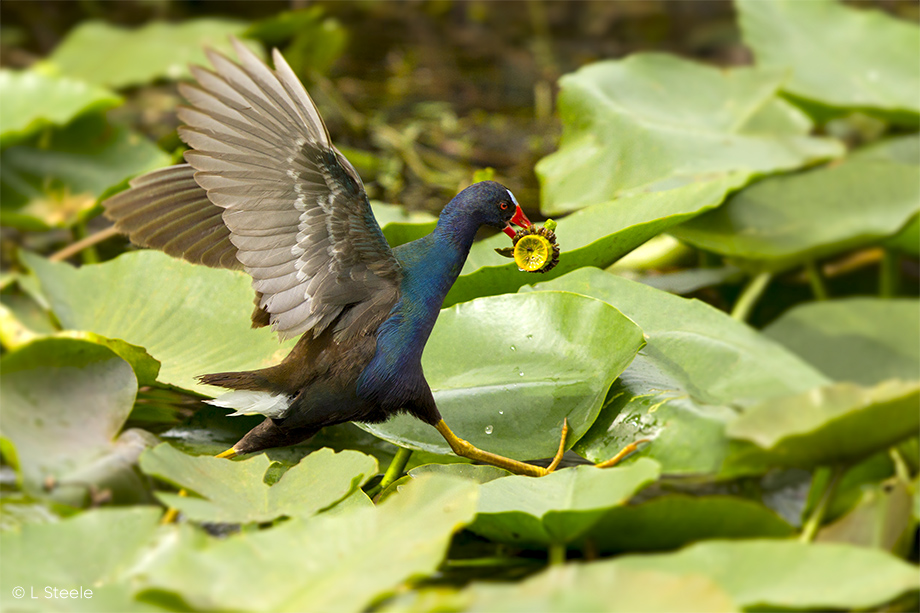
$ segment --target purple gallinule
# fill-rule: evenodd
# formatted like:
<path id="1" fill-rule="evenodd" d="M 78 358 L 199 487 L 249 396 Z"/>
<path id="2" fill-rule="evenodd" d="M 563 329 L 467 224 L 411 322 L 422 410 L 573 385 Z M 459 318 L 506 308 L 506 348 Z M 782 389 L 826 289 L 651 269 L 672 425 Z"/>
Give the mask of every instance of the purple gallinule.
<path id="1" fill-rule="evenodd" d="M 282 363 L 262 370 L 202 375 L 200 381 L 232 390 L 211 403 L 266 417 L 221 457 L 229 457 L 302 442 L 325 426 L 351 421 L 377 423 L 404 411 L 437 428 L 456 454 L 538 477 L 554 469 L 563 451 L 565 432 L 555 462 L 547 469 L 484 452 L 456 436 L 443 421 L 422 371 L 421 356 L 444 299 L 461 270 L 478 229 L 485 224 L 515 235 L 511 225 L 531 226 L 511 192 L 499 183 L 484 180 L 463 190 L 444 207 L 435 230 L 426 237 L 395 248 L 390 248 L 373 215 L 360 176 L 333 144 L 314 103 L 277 49 L 273 52 L 275 71 L 235 40 L 239 64 L 211 50 L 207 54 L 216 71 L 192 67 L 198 85 L 180 84 L 179 91 L 191 104 L 179 108 L 180 137 L 193 148 L 185 153 L 185 163 L 149 173 L 132 181 L 131 188 L 103 202 L 106 213 L 134 243 L 208 266 L 246 270 L 257 294 L 252 326 L 271 326 L 283 338 L 302 337 Z"/>

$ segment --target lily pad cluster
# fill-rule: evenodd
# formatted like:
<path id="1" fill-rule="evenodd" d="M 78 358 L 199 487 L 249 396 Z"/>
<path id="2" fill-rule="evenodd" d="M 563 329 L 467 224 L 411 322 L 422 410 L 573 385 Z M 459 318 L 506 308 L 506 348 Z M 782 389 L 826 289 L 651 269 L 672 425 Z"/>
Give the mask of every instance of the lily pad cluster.
<path id="1" fill-rule="evenodd" d="M 0 218 L 24 240 L 2 282 L 0 317 L 3 486 L 0 502 L 0 605 L 5 610 L 180 611 L 568 611 L 915 610 L 920 599 L 917 540 L 920 511 L 920 306 L 916 268 L 920 206 L 920 111 L 914 94 L 920 81 L 919 27 L 898 18 L 829 1 L 736 1 L 738 23 L 755 65 L 721 69 L 657 52 L 593 62 L 561 78 L 558 104 L 563 134 L 557 150 L 537 163 L 544 215 L 554 215 L 564 251 L 555 266 L 530 276 L 494 252 L 509 245 L 504 234 L 477 242 L 442 311 L 421 360 L 439 408 L 456 433 L 482 449 L 528 462 L 554 456 L 564 420 L 570 426 L 563 467 L 539 479 L 457 459 L 434 429 L 412 418 L 329 428 L 304 444 L 231 461 L 214 457 L 258 422 L 201 403 L 221 392 L 194 379 L 201 373 L 265 367 L 290 351 L 267 330 L 248 327 L 253 295 L 245 273 L 191 266 L 158 252 L 129 250 L 61 261 L 41 238 L 66 227 L 79 239 L 103 198 L 138 173 L 171 163 L 175 140 L 151 141 L 118 109 L 151 81 L 181 79 L 205 42 L 220 49 L 229 34 L 248 37 L 254 49 L 280 44 L 303 71 L 325 71 L 344 48 L 344 27 L 315 8 L 253 23 L 208 19 L 125 30 L 94 21 L 76 28 L 49 57 L 26 71 L 0 70 Z M 430 232 L 433 216 L 375 202 L 374 212 L 392 245 Z M 593 467 L 640 439 L 646 441 L 619 466 Z M 47 586 L 85 593 L 67 601 L 44 598 Z M 124 56 L 99 56 L 100 39 L 123 45 Z"/>

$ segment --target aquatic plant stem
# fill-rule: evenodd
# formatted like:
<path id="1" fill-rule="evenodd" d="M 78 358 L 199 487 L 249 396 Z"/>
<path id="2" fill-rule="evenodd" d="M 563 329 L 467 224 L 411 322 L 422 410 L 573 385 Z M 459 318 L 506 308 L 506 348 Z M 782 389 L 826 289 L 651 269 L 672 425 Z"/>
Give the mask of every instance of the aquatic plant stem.
<path id="1" fill-rule="evenodd" d="M 731 314 L 732 318 L 743 322 L 747 321 L 756 303 L 766 289 L 772 277 L 772 273 L 768 272 L 762 272 L 751 279 L 742 291 L 732 310 Z"/>
<path id="2" fill-rule="evenodd" d="M 55 261 L 63 261 L 76 254 L 111 237 L 118 235 L 119 233 L 113 225 L 107 228 L 84 237 L 71 244 L 50 256 L 48 260 Z"/>
<path id="3" fill-rule="evenodd" d="M 825 280 L 821 271 L 814 260 L 810 260 L 805 263 L 805 269 L 811 288 L 816 299 L 820 301 L 827 300 L 829 296 Z"/>
<path id="4" fill-rule="evenodd" d="M 879 293 L 882 298 L 892 298 L 897 295 L 899 287 L 900 275 L 900 261 L 899 254 L 890 249 L 884 249 L 880 263 L 879 286 Z"/>
<path id="5" fill-rule="evenodd" d="M 823 521 L 827 508 L 835 493 L 840 480 L 845 472 L 845 467 L 840 464 L 832 468 L 831 474 L 824 486 L 824 490 L 818 503 L 804 524 L 799 539 L 802 542 L 807 543 L 813 541 Z"/>
<path id="6" fill-rule="evenodd" d="M 99 262 L 99 257 L 94 245 L 95 244 L 84 247 L 80 253 L 83 264 L 93 264 Z M 81 240 L 87 237 L 87 226 L 85 221 L 82 221 L 75 224 L 71 229 L 74 240 L 77 241 Z"/>
<path id="7" fill-rule="evenodd" d="M 411 449 L 399 447 L 393 459 L 387 469 L 378 486 L 383 490 L 403 476 L 406 467 L 413 452 Z"/>
<path id="8" fill-rule="evenodd" d="M 548 560 L 550 565 L 561 565 L 565 564 L 567 557 L 567 552 L 566 545 L 562 543 L 554 543 L 549 546 L 548 555 Z"/>
<path id="9" fill-rule="evenodd" d="M 891 447 L 888 451 L 894 467 L 896 476 L 904 483 L 910 486 L 912 482 L 911 476 L 911 472 L 903 455 L 897 447 Z"/>
<path id="10" fill-rule="evenodd" d="M 409 458 L 412 457 L 412 450 L 396 446 L 396 453 L 388 466 L 386 471 L 380 479 L 379 483 L 365 492 L 364 493 L 372 500 L 381 492 L 400 479 L 406 471 L 406 466 L 409 462 Z"/>

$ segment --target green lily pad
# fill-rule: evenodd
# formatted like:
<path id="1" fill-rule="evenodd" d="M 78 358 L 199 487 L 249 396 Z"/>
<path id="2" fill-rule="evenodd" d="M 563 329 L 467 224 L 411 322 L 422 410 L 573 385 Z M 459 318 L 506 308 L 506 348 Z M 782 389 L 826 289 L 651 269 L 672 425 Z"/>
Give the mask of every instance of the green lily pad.
<path id="1" fill-rule="evenodd" d="M 840 544 L 808 544 L 795 541 L 769 540 L 749 540 L 745 541 L 706 541 L 669 554 L 638 555 L 622 556 L 604 564 L 617 569 L 641 570 L 680 574 L 691 573 L 708 577 L 729 594 L 736 606 L 747 609 L 845 610 L 874 608 L 918 588 L 916 567 L 881 551 Z"/>
<path id="2" fill-rule="evenodd" d="M 912 509 L 914 502 L 909 483 L 894 478 L 880 484 L 875 484 L 862 490 L 860 498 L 855 507 L 847 514 L 822 528 L 815 537 L 817 542 L 835 542 L 848 543 L 869 548 L 876 548 L 889 551 L 900 557 L 906 557 L 910 552 L 911 542 L 916 532 L 917 522 L 912 516 Z"/>
<path id="3" fill-rule="evenodd" d="M 808 303 L 794 307 L 764 329 L 766 335 L 782 344 L 820 370 L 831 379 L 855 382 L 864 385 L 872 385 L 888 379 L 898 378 L 908 380 L 920 378 L 920 301 L 913 299 L 886 300 L 871 298 L 850 298 L 846 299 Z"/>
<path id="4" fill-rule="evenodd" d="M 513 474 L 498 467 L 487 465 L 479 465 L 462 463 L 442 464 L 437 463 L 418 466 L 407 472 L 412 477 L 418 477 L 425 474 L 440 474 L 472 481 L 479 484 L 487 483 L 496 479 L 510 476 Z"/>
<path id="5" fill-rule="evenodd" d="M 73 610 L 82 605 L 82 610 L 107 611 L 152 610 L 138 603 L 132 603 L 125 587 L 117 583 L 154 538 L 162 511 L 156 507 L 135 507 L 124 509 L 94 509 L 54 524 L 26 525 L 18 532 L 0 534 L 0 543 L 4 558 L 4 571 L 0 580 L 0 606 L 9 611 Z M 83 599 L 55 599 L 45 592 L 45 587 L 84 590 Z M 14 598 L 14 587 L 24 588 L 24 598 Z M 93 592 L 88 599 L 85 589 Z"/>
<path id="6" fill-rule="evenodd" d="M 483 582 L 475 583 L 458 595 L 464 604 L 463 611 L 498 613 L 570 613 L 574 611 L 586 611 L 611 613 L 658 612 L 662 613 L 709 612 L 729 612 L 738 610 L 727 593 L 710 579 L 690 570 L 681 574 L 613 567 L 610 561 L 552 567 L 521 582 L 509 585 Z"/>
<path id="7" fill-rule="evenodd" d="M 542 211 L 549 216 L 645 191 L 660 191 L 736 171 L 766 173 L 792 169 L 844 153 L 839 141 L 809 137 L 810 122 L 783 103 L 774 101 L 785 76 L 785 71 L 750 68 L 718 69 L 664 54 L 634 54 L 623 60 L 596 62 L 562 78 L 558 104 L 563 123 L 563 134 L 559 150 L 539 162 L 536 169 L 542 185 Z"/>
<path id="8" fill-rule="evenodd" d="M 474 300 L 442 311 L 424 351 L 422 364 L 442 417 L 455 434 L 484 450 L 522 460 L 552 457 L 557 450 L 563 421 L 567 418 L 570 429 L 568 446 L 581 437 L 595 420 L 610 385 L 633 358 L 644 342 L 641 330 L 617 310 L 600 301 L 564 292 L 548 292 L 539 294 L 511 294 Z M 450 453 L 448 444 L 434 428 L 410 416 L 402 415 L 381 424 L 365 424 L 361 427 L 396 445 L 438 453 Z"/>
<path id="9" fill-rule="evenodd" d="M 250 323 L 253 295 L 249 277 L 244 273 L 193 265 L 150 249 L 124 254 L 108 262 L 76 268 L 63 263 L 53 263 L 32 254 L 22 253 L 22 260 L 36 275 L 56 317 L 65 329 L 84 330 L 142 347 L 161 364 L 158 382 L 207 395 L 214 395 L 218 389 L 199 384 L 194 377 L 204 373 L 258 369 L 279 361 L 293 348 L 294 339 L 280 346 L 268 328 L 252 329 Z"/>
<path id="10" fill-rule="evenodd" d="M 733 439 L 727 470 L 733 472 L 757 465 L 811 467 L 858 460 L 915 435 L 920 427 L 920 382 L 907 383 L 894 380 L 866 389 L 850 383 L 838 383 L 784 398 L 776 398 L 751 408 L 727 426 L 726 434 Z"/>
<path id="11" fill-rule="evenodd" d="M 920 256 L 920 215 L 913 218 L 897 235 L 884 242 L 885 246 L 898 252 L 901 252 L 916 257 Z"/>
<path id="12" fill-rule="evenodd" d="M 49 335 L 59 332 L 52 322 L 46 309 L 25 293 L 6 292 L 0 295 L 0 312 L 2 316 L 0 323 L 0 329 L 10 322 L 11 327 L 21 327 L 33 335 Z M 8 344 L 5 337 L 3 344 L 8 348 L 12 345 L 16 345 L 16 342 Z M 2 336 L 6 337 L 6 332 L 2 332 Z M 16 275 L 21 279 L 22 275 Z"/>
<path id="13" fill-rule="evenodd" d="M 728 283 L 739 283 L 744 280 L 745 274 L 736 267 L 729 265 L 713 268 L 694 268 L 668 273 L 644 275 L 633 279 L 654 288 L 671 293 L 681 295 L 690 294 L 704 288 L 716 286 Z"/>
<path id="14" fill-rule="evenodd" d="M 100 111 L 119 105 L 122 99 L 109 90 L 68 78 L 49 76 L 34 70 L 14 71 L 3 68 L 0 72 L 0 142 L 5 146 L 14 140 L 22 138 L 46 125 L 65 125 L 75 117 L 86 112 Z"/>
<path id="15" fill-rule="evenodd" d="M 278 481 L 270 485 L 264 481 L 271 462 L 264 454 L 241 461 L 232 461 L 206 456 L 196 457 L 184 454 L 166 443 L 144 453 L 140 461 L 141 468 L 145 473 L 168 481 L 177 486 L 198 494 L 202 498 L 157 492 L 157 497 L 167 506 L 180 510 L 191 520 L 225 523 L 267 522 L 282 516 L 307 517 L 335 504 L 347 497 L 377 472 L 376 460 L 360 452 L 348 451 L 336 453 L 329 448 L 314 452 L 286 471 Z"/>
<path id="16" fill-rule="evenodd" d="M 26 524 L 44 524 L 57 522 L 78 512 L 77 508 L 44 499 L 34 498 L 22 492 L 5 490 L 0 498 L 0 532 L 19 532 Z"/>
<path id="17" fill-rule="evenodd" d="M 557 471 L 539 479 L 518 475 L 489 481 L 481 486 L 479 505 L 476 519 L 469 529 L 492 540 L 519 546 L 546 546 L 570 543 L 591 529 L 610 508 L 626 503 L 637 491 L 658 479 L 661 470 L 657 463 L 648 459 L 641 459 L 629 466 L 602 469 L 591 466 L 581 466 Z"/>
<path id="18" fill-rule="evenodd" d="M 846 468 L 839 477 L 834 490 L 833 498 L 828 502 L 824 512 L 824 522 L 829 523 L 837 520 L 853 510 L 864 497 L 865 492 L 874 488 L 895 475 L 895 470 L 889 449 L 884 449 Z M 831 468 L 823 467 L 813 471 L 805 506 L 802 510 L 801 517 L 806 518 L 814 514 L 835 472 Z M 898 444 L 894 449 L 902 453 L 908 442 Z M 918 440 L 914 438 L 914 445 Z"/>
<path id="19" fill-rule="evenodd" d="M 758 66 L 787 69 L 790 77 L 783 85 L 783 90 L 811 102 L 840 109 L 854 109 L 882 112 L 887 119 L 917 125 L 920 112 L 920 63 L 915 52 L 920 46 L 920 30 L 915 23 L 893 17 L 880 10 L 858 9 L 830 0 L 760 2 L 756 0 L 735 0 L 744 41 L 753 49 Z"/>
<path id="20" fill-rule="evenodd" d="M 0 362 L 4 375 L 0 384 L 4 414 L 2 430 L 4 438 L 13 445 L 4 447 L 4 457 L 17 468 L 23 489 L 34 497 L 50 497 L 57 501 L 77 506 L 91 503 L 94 491 L 109 490 L 116 501 L 129 502 L 147 499 L 147 489 L 133 469 L 136 459 L 153 437 L 147 432 L 131 430 L 119 434 L 132 408 L 137 388 L 136 378 L 130 366 L 106 346 L 82 340 L 61 338 L 47 338 L 37 340 L 15 351 L 6 354 Z"/>
<path id="21" fill-rule="evenodd" d="M 764 398 L 808 390 L 829 381 L 790 352 L 719 310 L 698 301 L 685 299 L 599 270 L 586 268 L 545 284 L 537 284 L 534 289 L 571 291 L 608 301 L 641 326 L 647 336 L 647 344 L 613 385 L 608 402 L 590 430 L 575 446 L 576 451 L 595 462 L 608 459 L 626 445 L 640 438 L 654 438 L 651 444 L 642 447 L 638 453 L 659 461 L 665 474 L 717 473 L 729 446 L 723 429 L 743 408 Z"/>
<path id="22" fill-rule="evenodd" d="M 540 274 L 522 273 L 515 264 L 497 255 L 493 249 L 510 246 L 510 241 L 503 233 L 474 244 L 460 276 L 444 300 L 446 306 L 488 295 L 512 292 L 526 284 L 550 280 L 585 266 L 606 267 L 660 233 L 697 215 L 720 205 L 729 193 L 747 184 L 753 174 L 745 172 L 733 172 L 666 190 L 636 194 L 584 208 L 559 220 L 555 232 L 562 250 L 559 263 L 550 273 Z"/>
<path id="23" fill-rule="evenodd" d="M 884 154 L 880 151 L 889 148 L 897 150 L 920 148 L 920 137 L 910 135 L 883 142 L 850 155 L 840 163 L 805 172 L 768 178 L 732 197 L 720 208 L 695 218 L 672 230 L 675 236 L 700 248 L 748 262 L 750 268 L 780 270 L 880 241 L 899 232 L 920 210 L 920 164 Z"/>
<path id="24" fill-rule="evenodd" d="M 604 553 L 674 550 L 692 543 L 709 539 L 777 538 L 786 538 L 795 535 L 795 529 L 770 509 L 758 502 L 735 496 L 713 495 L 694 496 L 682 494 L 667 494 L 639 502 L 614 507 L 608 510 L 584 537 L 575 542 L 576 547 L 589 547 Z"/>
<path id="25" fill-rule="evenodd" d="M 41 312 L 43 319 L 38 318 L 38 314 L 30 309 L 40 310 L 38 306 L 30 300 L 20 296 L 23 299 L 12 302 L 17 306 L 18 313 L 7 307 L 5 297 L 4 304 L 0 304 L 0 340 L 5 348 L 11 350 L 20 348 L 35 340 L 43 338 L 64 338 L 82 340 L 106 346 L 117 355 L 129 363 L 134 371 L 139 385 L 150 385 L 154 383 L 159 370 L 159 363 L 146 353 L 144 349 L 117 339 L 110 339 L 90 332 L 78 331 L 58 331 L 53 328 L 45 312 Z M 20 320 L 21 315 L 25 318 L 29 325 Z M 40 331 L 32 330 L 30 326 L 40 329 Z"/>
<path id="26" fill-rule="evenodd" d="M 133 176 L 169 164 L 169 156 L 143 137 L 121 126 L 109 125 L 101 114 L 82 115 L 64 128 L 50 130 L 48 137 L 7 147 L 0 154 L 0 223 L 27 230 L 45 230 L 55 227 L 66 227 L 91 215 L 98 199 L 107 189 Z"/>
<path id="27" fill-rule="evenodd" d="M 210 18 L 191 20 L 180 23 L 154 22 L 137 29 L 127 29 L 99 21 L 85 21 L 73 28 L 42 65 L 42 70 L 63 74 L 89 83 L 116 88 L 140 85 L 162 78 L 175 80 L 189 77 L 188 64 L 209 65 L 203 48 L 210 48 L 234 57 L 229 36 L 238 36 L 248 27 L 245 22 Z M 259 47 L 251 42 L 247 45 L 254 51 L 261 54 Z"/>
<path id="28" fill-rule="evenodd" d="M 453 532 L 474 518 L 478 486 L 449 477 L 427 476 L 411 481 L 378 507 L 360 507 L 341 514 L 323 514 L 309 519 L 295 518 L 269 530 L 233 535 L 221 540 L 208 538 L 180 539 L 138 572 L 149 588 L 174 592 L 193 608 L 206 610 L 227 609 L 242 611 L 364 611 L 371 602 L 396 590 L 405 580 L 432 574 L 441 562 Z M 254 563 L 228 563 L 232 560 L 250 561 Z"/>

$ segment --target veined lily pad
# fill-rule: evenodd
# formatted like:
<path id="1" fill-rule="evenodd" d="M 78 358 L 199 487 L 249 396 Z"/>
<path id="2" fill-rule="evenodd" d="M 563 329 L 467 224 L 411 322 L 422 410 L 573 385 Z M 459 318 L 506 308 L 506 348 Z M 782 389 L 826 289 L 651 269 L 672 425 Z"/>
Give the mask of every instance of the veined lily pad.
<path id="1" fill-rule="evenodd" d="M 735 258 L 756 269 L 782 270 L 802 263 L 880 241 L 899 232 L 920 210 L 920 164 L 904 151 L 920 149 L 920 137 L 910 135 L 885 141 L 854 153 L 838 164 L 800 173 L 767 178 L 735 195 L 720 208 L 695 218 L 672 230 L 676 237 L 704 249 Z"/>
<path id="2" fill-rule="evenodd" d="M 735 171 L 765 173 L 794 169 L 816 161 L 841 155 L 844 149 L 838 141 L 808 137 L 809 122 L 783 102 L 776 102 L 776 94 L 786 75 L 783 70 L 744 68 L 724 70 L 661 54 L 634 54 L 624 59 L 594 63 L 562 78 L 559 106 L 564 128 L 560 149 L 539 163 L 536 170 L 541 180 L 544 214 L 553 215 L 641 192 L 666 190 Z"/>
<path id="3" fill-rule="evenodd" d="M 743 408 L 764 398 L 808 390 L 829 381 L 794 355 L 728 315 L 701 302 L 686 299 L 595 269 L 583 269 L 548 283 L 535 285 L 535 290 L 566 290 L 608 301 L 642 327 L 648 338 L 647 344 L 613 386 L 606 406 L 589 432 L 575 446 L 576 451 L 595 462 L 612 457 L 623 446 L 641 437 L 655 439 L 638 453 L 657 460 L 665 473 L 714 473 L 720 468 L 729 445 L 723 429 Z"/>
<path id="4" fill-rule="evenodd" d="M 601 553 L 672 550 L 692 543 L 709 539 L 773 538 L 787 538 L 795 535 L 793 527 L 761 503 L 738 496 L 667 494 L 650 499 L 610 508 L 598 521 L 589 532 L 576 542 L 575 546 L 589 547 Z"/>
<path id="5" fill-rule="evenodd" d="M 920 30 L 915 23 L 893 17 L 880 10 L 854 8 L 832 0 L 782 0 L 767 2 L 755 0 L 735 0 L 744 41 L 753 49 L 758 66 L 787 69 L 791 75 L 782 89 L 800 98 L 838 110 L 859 109 L 882 113 L 886 119 L 917 125 L 920 113 L 920 63 L 915 52 L 920 46 Z"/>
<path id="6" fill-rule="evenodd" d="M 80 610 L 116 613 L 120 612 L 161 610 L 132 601 L 128 586 L 118 582 L 154 539 L 161 513 L 157 507 L 135 507 L 124 509 L 93 509 L 56 524 L 25 525 L 19 533 L 0 533 L 0 544 L 4 557 L 4 571 L 0 580 L 0 605 L 7 611 L 65 611 Z M 45 586 L 69 591 L 74 588 L 85 593 L 82 599 L 56 599 L 46 592 Z M 16 598 L 14 588 L 22 588 L 23 597 Z M 87 599 L 86 589 L 92 592 Z"/>
<path id="7" fill-rule="evenodd" d="M 908 380 L 920 378 L 920 302 L 914 299 L 899 299 L 851 298 L 802 304 L 790 310 L 764 329 L 765 334 L 785 346 L 833 379 L 871 385 L 893 378 Z"/>
<path id="8" fill-rule="evenodd" d="M 137 388 L 136 378 L 130 366 L 107 347 L 90 341 L 51 337 L 37 340 L 5 355 L 1 362 L 4 375 L 0 384 L 4 414 L 3 424 L 4 454 L 8 462 L 17 468 L 23 489 L 35 497 L 50 497 L 57 501 L 78 506 L 90 503 L 96 493 L 109 489 L 114 499 L 124 502 L 146 500 L 148 495 L 145 487 L 133 470 L 134 461 L 154 436 L 142 431 L 130 430 L 118 435 L 132 408 Z"/>
<path id="9" fill-rule="evenodd" d="M 464 604 L 463 611 L 497 613 L 570 613 L 576 611 L 588 611 L 610 613 L 659 612 L 684 613 L 694 612 L 705 613 L 729 612 L 738 610 L 727 593 L 710 579 L 692 571 L 679 574 L 673 573 L 615 568 L 608 561 L 551 567 L 540 573 L 513 585 L 479 582 L 462 591 L 456 598 Z"/>
<path id="10" fill-rule="evenodd" d="M 360 507 L 341 514 L 324 514 L 308 519 L 295 518 L 269 530 L 235 535 L 219 540 L 202 537 L 178 540 L 145 567 L 138 569 L 145 586 L 177 593 L 194 608 L 207 610 L 278 611 L 330 610 L 354 612 L 364 611 L 373 600 L 393 592 L 405 580 L 433 573 L 441 562 L 453 532 L 471 520 L 476 510 L 477 485 L 448 477 L 428 476 L 408 482 L 400 492 L 377 507 Z M 260 564 L 227 564 L 228 560 L 257 560 Z"/>
<path id="11" fill-rule="evenodd" d="M 28 299 L 17 302 L 20 308 L 19 313 L 15 313 L 4 304 L 0 304 L 0 341 L 7 350 L 19 349 L 36 340 L 52 338 L 83 340 L 105 346 L 130 364 L 137 378 L 138 385 L 150 385 L 155 382 L 159 369 L 159 363 L 146 353 L 145 349 L 130 344 L 118 339 L 110 339 L 91 332 L 79 331 L 55 331 L 49 321 L 38 319 L 34 313 L 23 309 L 31 307 L 37 309 L 39 308 Z M 19 319 L 21 315 L 25 315 L 30 324 L 41 329 L 37 333 Z M 43 329 L 46 324 L 49 329 Z"/>
<path id="12" fill-rule="evenodd" d="M 276 483 L 269 484 L 264 481 L 271 462 L 264 454 L 238 461 L 203 456 L 195 458 L 164 444 L 147 452 L 141 457 L 140 466 L 145 473 L 168 481 L 203 497 L 158 493 L 158 498 L 165 504 L 182 512 L 192 520 L 227 523 L 267 522 L 282 516 L 308 517 L 344 499 L 377 472 L 376 460 L 360 452 L 344 451 L 337 454 L 328 448 L 314 452 L 286 471 Z"/>
<path id="13" fill-rule="evenodd" d="M 647 459 L 641 459 L 631 465 L 606 469 L 584 466 L 557 471 L 539 479 L 523 476 L 512 476 L 493 480 L 481 485 L 479 507 L 476 519 L 469 529 L 490 539 L 520 546 L 545 546 L 570 543 L 590 530 L 607 511 L 626 502 L 639 490 L 658 478 L 660 470 L 657 463 Z"/>
<path id="14" fill-rule="evenodd" d="M 158 252 L 147 250 L 124 254 L 109 262 L 75 268 L 63 263 L 54 263 L 24 252 L 23 261 L 36 275 L 55 315 L 65 329 L 84 330 L 140 346 L 161 363 L 158 381 L 203 394 L 214 395 L 218 390 L 198 383 L 194 376 L 207 373 L 261 368 L 281 359 L 294 345 L 293 339 L 280 346 L 269 329 L 251 329 L 250 323 L 253 295 L 248 274 L 193 265 Z"/>
<path id="15" fill-rule="evenodd" d="M 860 489 L 860 498 L 854 508 L 834 522 L 823 527 L 816 536 L 817 542 L 840 542 L 890 551 L 896 555 L 903 557 L 909 555 L 911 545 L 917 526 L 917 520 L 911 516 L 914 502 L 912 485 L 893 477 L 880 484 L 876 484 Z"/>
<path id="16" fill-rule="evenodd" d="M 623 556 L 602 564 L 619 569 L 654 571 L 680 574 L 692 573 L 708 577 L 728 593 L 738 607 L 748 609 L 864 609 L 876 607 L 918 587 L 916 568 L 890 554 L 860 547 L 832 544 L 808 544 L 795 541 L 765 540 L 743 541 L 706 541 L 669 554 Z"/>
<path id="17" fill-rule="evenodd" d="M 743 470 L 758 465 L 810 467 L 857 460 L 916 435 L 920 425 L 920 381 L 911 382 L 889 381 L 870 388 L 863 388 L 850 383 L 839 383 L 784 398 L 775 398 L 751 408 L 728 425 L 726 432 L 733 440 L 727 471 Z"/>

